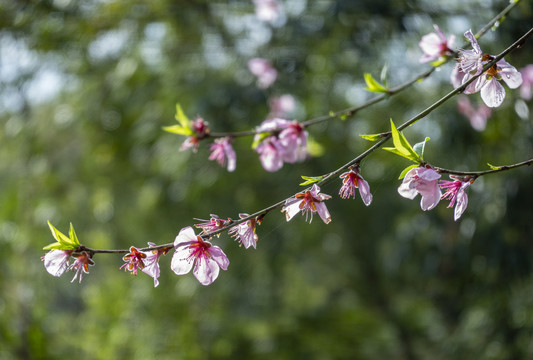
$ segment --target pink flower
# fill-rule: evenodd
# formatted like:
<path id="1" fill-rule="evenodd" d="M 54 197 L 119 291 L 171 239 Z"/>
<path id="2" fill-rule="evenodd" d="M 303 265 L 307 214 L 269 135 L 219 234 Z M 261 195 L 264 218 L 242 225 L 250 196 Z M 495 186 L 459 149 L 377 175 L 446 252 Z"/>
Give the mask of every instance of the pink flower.
<path id="1" fill-rule="evenodd" d="M 143 260 L 145 267 L 141 270 L 146 274 L 154 278 L 154 287 L 158 287 L 159 283 L 158 279 L 160 275 L 160 271 L 159 260 L 160 256 L 168 252 L 168 248 L 161 249 L 157 249 L 144 253 L 148 256 Z M 147 242 L 150 247 L 154 247 L 157 245 L 151 242 Z"/>
<path id="2" fill-rule="evenodd" d="M 248 61 L 248 67 L 251 73 L 257 77 L 257 84 L 259 88 L 265 89 L 271 86 L 275 81 L 277 77 L 277 71 L 268 60 L 260 58 L 254 58 Z"/>
<path id="3" fill-rule="evenodd" d="M 310 216 L 309 222 L 311 223 L 313 217 L 313 213 L 317 212 L 326 225 L 331 221 L 331 216 L 324 202 L 323 201 L 331 198 L 331 196 L 324 194 L 320 194 L 320 189 L 315 183 L 311 189 L 302 193 L 298 193 L 294 197 L 287 199 L 281 211 L 285 213 L 287 221 L 290 221 L 300 210 L 304 216 L 305 214 L 307 220 L 309 214 Z"/>
<path id="4" fill-rule="evenodd" d="M 253 0 L 255 7 L 255 11 L 257 16 L 259 20 L 269 22 L 275 22 L 279 16 L 281 11 L 280 6 L 276 0 Z"/>
<path id="5" fill-rule="evenodd" d="M 532 99 L 533 89 L 533 65 L 529 65 L 519 70 L 522 75 L 523 82 L 520 88 L 520 95 L 523 99 L 528 100 Z"/>
<path id="6" fill-rule="evenodd" d="M 240 242 L 247 249 L 252 245 L 255 249 L 257 244 L 258 238 L 255 231 L 256 224 L 260 224 L 262 220 L 258 218 L 254 218 L 242 223 L 235 226 L 228 231 L 228 234 L 232 234 L 236 241 Z M 247 217 L 250 215 L 243 213 L 239 214 L 239 216 L 242 219 Z"/>
<path id="7" fill-rule="evenodd" d="M 481 97 L 487 106 L 492 107 L 497 107 L 501 105 L 505 97 L 505 90 L 498 80 L 502 80 L 512 89 L 519 87 L 522 83 L 522 76 L 515 68 L 503 59 L 501 59 L 483 74 L 477 78 L 477 80 L 469 84 L 464 91 L 465 94 L 471 94 L 480 91 Z M 483 54 L 475 37 L 469 29 L 464 35 L 472 44 L 473 50 L 461 51 L 458 63 L 452 73 L 452 84 L 457 88 L 482 71 L 483 67 L 495 58 L 488 54 Z"/>
<path id="8" fill-rule="evenodd" d="M 472 184 L 474 180 L 469 177 L 461 177 L 450 175 L 450 177 L 456 181 L 443 180 L 439 181 L 440 187 L 441 188 L 446 190 L 440 199 L 445 199 L 450 200 L 449 209 L 455 205 L 454 217 L 454 221 L 457 221 L 459 219 L 466 209 L 468 204 L 468 197 L 465 191 L 466 188 Z"/>
<path id="9" fill-rule="evenodd" d="M 217 246 L 215 246 L 195 234 L 192 226 L 181 229 L 175 240 L 174 245 L 176 250 L 171 261 L 171 269 L 178 275 L 182 275 L 188 273 L 194 266 L 193 273 L 198 280 L 203 285 L 208 285 L 215 281 L 219 274 L 220 268 L 227 270 L 229 264 L 229 260 L 223 251 Z"/>
<path id="10" fill-rule="evenodd" d="M 471 44 L 473 49 L 471 50 L 464 50 L 460 52 L 459 65 L 463 72 L 475 75 L 482 71 L 483 65 L 483 54 L 481 49 L 474 35 L 470 29 L 463 34 Z"/>
<path id="11" fill-rule="evenodd" d="M 481 97 L 487 106 L 492 107 L 497 107 L 501 105 L 506 95 L 504 87 L 498 81 L 502 80 L 512 89 L 518 88 L 522 83 L 522 78 L 521 73 L 517 71 L 518 70 L 503 59 L 501 59 L 475 81 L 475 90 L 480 91 Z"/>
<path id="12" fill-rule="evenodd" d="M 210 149 L 211 153 L 208 160 L 216 160 L 224 168 L 227 159 L 227 170 L 230 172 L 234 171 L 236 167 L 236 155 L 234 150 L 231 144 L 231 139 L 227 137 L 215 139 L 215 142 L 211 145 Z"/>
<path id="13" fill-rule="evenodd" d="M 438 58 L 449 55 L 453 52 L 450 48 L 451 48 L 453 44 L 455 39 L 455 35 L 450 35 L 450 39 L 446 39 L 446 38 L 438 26 L 434 24 L 434 27 L 436 31 L 435 33 L 430 33 L 422 37 L 419 43 L 420 47 L 425 54 L 420 58 L 420 62 L 422 63 L 438 59 Z"/>
<path id="14" fill-rule="evenodd" d="M 274 172 L 282 168 L 283 164 L 282 148 L 277 137 L 273 136 L 269 136 L 262 141 L 256 148 L 255 151 L 259 154 L 259 158 L 262 165 L 264 169 L 270 172 Z"/>
<path id="15" fill-rule="evenodd" d="M 201 139 L 203 139 L 210 131 L 209 127 L 207 122 L 202 119 L 201 117 L 197 117 L 196 120 L 192 120 L 192 130 L 194 131 L 195 135 L 187 137 L 187 138 L 184 142 L 180 148 L 180 151 L 183 151 L 192 148 L 193 152 L 197 152 L 198 147 Z"/>
<path id="16" fill-rule="evenodd" d="M 279 143 L 282 149 L 283 162 L 294 163 L 303 161 L 307 156 L 307 139 L 308 135 L 303 126 L 296 121 L 293 121 L 283 130 L 278 134 Z"/>
<path id="17" fill-rule="evenodd" d="M 373 198 L 370 192 L 369 184 L 360 176 L 359 172 L 355 169 L 351 169 L 351 170 L 340 175 L 343 180 L 343 184 L 339 192 L 340 196 L 344 199 L 351 197 L 355 198 L 355 189 L 358 188 L 361 197 L 365 205 L 368 206 L 371 204 Z"/>
<path id="18" fill-rule="evenodd" d="M 442 194 L 437 181 L 442 176 L 434 170 L 430 168 L 418 167 L 408 171 L 402 183 L 398 189 L 399 194 L 403 197 L 410 199 L 414 199 L 419 193 L 421 196 L 421 207 L 424 211 L 433 209 L 439 202 Z"/>
<path id="19" fill-rule="evenodd" d="M 94 265 L 94 261 L 91 258 L 90 254 L 86 251 L 82 251 L 79 255 L 74 256 L 76 259 L 73 264 L 69 266 L 69 270 L 76 270 L 75 274 L 71 282 L 74 282 L 79 276 L 79 281 L 81 284 L 83 273 L 88 274 L 89 272 L 89 266 Z"/>
<path id="20" fill-rule="evenodd" d="M 284 117 L 291 113 L 295 110 L 296 104 L 295 100 L 293 96 L 288 94 L 286 94 L 279 97 L 273 97 L 269 99 L 270 113 L 268 118 L 275 118 Z"/>
<path id="21" fill-rule="evenodd" d="M 486 105 L 482 104 L 476 109 L 472 104 L 469 99 L 465 96 L 460 96 L 458 99 L 458 111 L 469 119 L 471 125 L 474 129 L 478 131 L 482 131 L 485 129 L 488 118 L 491 116 L 491 108 L 487 107 Z"/>
<path id="22" fill-rule="evenodd" d="M 69 266 L 69 260 L 74 250 L 52 250 L 46 254 L 42 258 L 46 270 L 52 275 L 56 277 L 60 276 L 68 270 Z"/>
<path id="23" fill-rule="evenodd" d="M 137 269 L 141 269 L 141 270 L 145 267 L 144 260 L 147 256 L 146 252 L 140 252 L 136 247 L 130 246 L 130 253 L 126 254 L 123 258 L 124 264 L 120 268 L 120 269 L 124 268 L 125 271 L 130 271 L 133 275 L 137 275 Z"/>
<path id="24" fill-rule="evenodd" d="M 217 215 L 213 214 L 210 214 L 211 218 L 210 220 L 196 219 L 195 220 L 203 221 L 203 222 L 199 224 L 195 224 L 194 226 L 198 228 L 201 228 L 203 233 L 206 234 L 223 228 L 228 225 L 231 221 L 230 219 L 226 220 L 220 219 Z"/>
<path id="25" fill-rule="evenodd" d="M 272 118 L 264 121 L 257 129 L 260 132 L 271 132 L 275 134 L 264 138 L 265 134 L 257 134 L 254 139 L 255 142 L 260 141 L 255 150 L 260 156 L 260 160 L 264 168 L 268 171 L 274 172 L 278 170 L 282 167 L 284 162 L 293 163 L 305 160 L 308 154 L 307 149 L 307 140 L 308 134 L 303 125 L 295 121 L 290 121 L 278 118 Z"/>

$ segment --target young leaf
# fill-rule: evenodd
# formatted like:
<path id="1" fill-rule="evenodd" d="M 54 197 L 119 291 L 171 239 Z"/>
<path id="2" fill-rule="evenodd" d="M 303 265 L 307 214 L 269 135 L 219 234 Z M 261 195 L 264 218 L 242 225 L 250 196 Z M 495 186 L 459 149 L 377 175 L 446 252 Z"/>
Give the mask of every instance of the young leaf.
<path id="1" fill-rule="evenodd" d="M 492 165 L 489 163 L 486 164 L 490 167 L 491 170 L 500 170 L 501 168 L 501 166 L 496 166 Z"/>
<path id="2" fill-rule="evenodd" d="M 399 177 L 400 180 L 404 178 L 407 173 L 408 172 L 412 169 L 413 169 L 419 166 L 420 165 L 414 164 L 412 165 L 411 165 L 404 169 L 401 173 Z"/>
<path id="3" fill-rule="evenodd" d="M 422 162 L 418 155 L 413 149 L 405 137 L 402 133 L 398 131 L 391 118 L 391 131 L 394 145 L 397 151 L 396 153 L 399 155 L 418 163 Z"/>
<path id="4" fill-rule="evenodd" d="M 260 133 L 255 136 L 254 141 L 252 144 L 251 148 L 254 149 L 266 138 L 271 135 L 269 134 L 271 133 Z"/>
<path id="5" fill-rule="evenodd" d="M 382 135 L 380 134 L 360 134 L 359 136 L 369 141 L 376 141 L 382 138 Z"/>
<path id="6" fill-rule="evenodd" d="M 194 135 L 194 130 L 193 132 L 191 122 L 184 113 L 180 105 L 178 103 L 176 106 L 176 112 L 175 119 L 178 121 L 179 125 L 165 126 L 163 130 L 168 132 L 186 136 L 190 136 Z"/>
<path id="7" fill-rule="evenodd" d="M 302 179 L 306 180 L 305 182 L 298 184 L 301 186 L 306 186 L 310 184 L 312 184 L 321 180 L 325 177 L 323 176 L 318 176 L 314 177 L 306 176 L 302 176 L 301 175 Z"/>
<path id="8" fill-rule="evenodd" d="M 63 234 L 58 230 L 49 222 L 48 223 L 49 227 L 53 235 L 57 242 L 49 245 L 43 248 L 44 250 L 57 249 L 76 249 L 80 244 L 76 236 L 73 228 L 71 223 L 70 238 Z"/>
<path id="9" fill-rule="evenodd" d="M 374 79 L 370 73 L 365 73 L 364 76 L 365 82 L 367 86 L 365 89 L 372 92 L 381 93 L 386 93 L 387 89 L 376 80 Z"/>
<path id="10" fill-rule="evenodd" d="M 428 138 L 427 136 L 424 141 L 418 143 L 413 146 L 413 150 L 414 150 L 421 160 L 423 160 L 423 156 L 426 142 L 430 140 L 429 136 Z"/>
<path id="11" fill-rule="evenodd" d="M 380 76 L 380 79 L 382 83 L 383 83 L 385 88 L 388 88 L 388 83 L 387 79 L 388 71 L 388 63 L 386 63 L 382 69 Z"/>

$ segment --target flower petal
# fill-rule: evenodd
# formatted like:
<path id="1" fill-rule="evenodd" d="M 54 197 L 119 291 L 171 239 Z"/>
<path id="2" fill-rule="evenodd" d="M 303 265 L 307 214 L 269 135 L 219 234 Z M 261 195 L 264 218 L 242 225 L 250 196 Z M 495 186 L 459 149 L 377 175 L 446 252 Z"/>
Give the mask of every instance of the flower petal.
<path id="1" fill-rule="evenodd" d="M 365 180 L 361 177 L 359 177 L 358 186 L 360 194 L 361 197 L 365 205 L 368 206 L 371 204 L 373 197 L 371 193 L 370 194 L 370 189 L 369 185 L 366 180 Z"/>
<path id="2" fill-rule="evenodd" d="M 503 102 L 505 98 L 505 90 L 503 86 L 493 77 L 485 84 L 481 90 L 481 97 L 487 106 L 492 107 L 496 107 L 500 106 Z"/>
<path id="3" fill-rule="evenodd" d="M 176 247 L 180 245 L 181 244 L 188 242 L 192 242 L 196 241 L 197 237 L 197 236 L 194 231 L 194 229 L 190 226 L 189 226 L 182 229 L 181 229 L 174 242 L 174 247 Z"/>
<path id="4" fill-rule="evenodd" d="M 457 197 L 456 204 L 454 212 L 454 221 L 457 221 L 462 215 L 466 209 L 468 204 L 468 197 L 464 188 L 461 188 L 458 192 Z"/>
<path id="5" fill-rule="evenodd" d="M 171 269 L 178 275 L 183 275 L 189 273 L 194 263 L 194 258 L 191 257 L 191 249 L 187 246 L 182 246 L 177 249 L 173 255 L 171 262 Z"/>
<path id="6" fill-rule="evenodd" d="M 211 260 L 212 258 L 223 270 L 227 270 L 227 269 L 229 265 L 229 260 L 228 258 L 221 248 L 217 246 L 212 246 L 209 248 L 209 252 L 211 256 Z"/>
<path id="7" fill-rule="evenodd" d="M 317 211 L 317 212 L 326 225 L 327 224 L 331 222 L 331 216 L 327 208 L 325 203 L 321 202 L 320 202 L 315 203 L 315 204 Z"/>
<path id="8" fill-rule="evenodd" d="M 197 259 L 196 264 L 194 268 L 193 273 L 198 280 L 201 284 L 206 286 L 210 284 L 215 281 L 219 274 L 220 269 L 217 263 L 213 259 L 201 256 Z"/>

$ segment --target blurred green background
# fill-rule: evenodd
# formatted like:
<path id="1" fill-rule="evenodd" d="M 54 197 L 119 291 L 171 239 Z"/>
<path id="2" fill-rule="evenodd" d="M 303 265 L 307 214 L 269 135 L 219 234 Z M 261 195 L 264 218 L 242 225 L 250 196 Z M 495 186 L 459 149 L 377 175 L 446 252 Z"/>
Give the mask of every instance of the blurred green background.
<path id="1" fill-rule="evenodd" d="M 282 0 L 282 15 L 273 23 L 258 21 L 252 1 L 141 1 L 85 0 L 26 1 L 4 0 L 0 7 L 0 359 L 533 359 L 532 169 L 524 168 L 481 178 L 468 190 L 470 204 L 460 221 L 453 222 L 453 211 L 443 201 L 431 212 L 421 212 L 418 198 L 412 202 L 397 195 L 398 175 L 408 162 L 381 150 L 362 162 L 362 175 L 369 181 L 375 201 L 367 209 L 360 200 L 341 200 L 337 195 L 341 182 L 332 182 L 321 189 L 334 197 L 326 203 L 334 220 L 327 226 L 317 217 L 310 225 L 299 215 L 287 224 L 282 213 L 272 212 L 258 229 L 258 248 L 245 250 L 225 234 L 215 241 L 229 255 L 231 266 L 208 288 L 199 284 L 192 274 L 178 277 L 170 271 L 170 255 L 161 259 L 160 287 L 144 274 L 135 277 L 120 271 L 121 256 L 96 255 L 96 264 L 80 283 L 70 283 L 72 273 L 56 279 L 46 272 L 41 261 L 42 247 L 52 242 L 47 220 L 65 233 L 72 222 L 82 243 L 93 248 L 121 248 L 171 242 L 180 229 L 212 213 L 237 219 L 239 212 L 254 212 L 299 192 L 300 175 L 319 175 L 334 170 L 370 147 L 358 134 L 387 131 L 390 117 L 399 125 L 450 91 L 451 63 L 412 88 L 344 121 L 335 120 L 309 128 L 310 136 L 325 148 L 323 155 L 298 164 L 287 164 L 275 174 L 264 172 L 248 138 L 236 139 L 237 170 L 230 174 L 210 160 L 206 142 L 197 153 L 178 151 L 184 138 L 161 131 L 162 126 L 174 124 L 175 103 L 179 102 L 191 119 L 200 114 L 215 131 L 251 130 L 269 114 L 268 97 L 291 93 L 298 103 L 293 117 L 302 121 L 362 103 L 374 95 L 364 91 L 363 72 L 379 75 L 384 64 L 389 64 L 389 85 L 397 85 L 430 67 L 419 63 L 418 40 L 438 23 L 445 34 L 455 34 L 459 46 L 467 29 L 478 30 L 507 5 L 509 1 Z M 476 132 L 459 112 L 454 98 L 405 133 L 413 143 L 430 136 L 424 159 L 437 166 L 461 170 L 485 170 L 487 162 L 497 165 L 515 163 L 532 157 L 533 128 L 528 104 L 507 88 L 505 104 L 494 111 L 484 132 Z M 483 51 L 497 54 L 532 26 L 533 5 L 523 0 L 497 29 L 479 40 Z M 267 90 L 258 89 L 246 65 L 253 56 L 270 59 L 279 73 L 277 82 Z M 532 40 L 505 59 L 520 69 L 533 59 Z M 478 93 L 469 99 L 480 104 Z"/>

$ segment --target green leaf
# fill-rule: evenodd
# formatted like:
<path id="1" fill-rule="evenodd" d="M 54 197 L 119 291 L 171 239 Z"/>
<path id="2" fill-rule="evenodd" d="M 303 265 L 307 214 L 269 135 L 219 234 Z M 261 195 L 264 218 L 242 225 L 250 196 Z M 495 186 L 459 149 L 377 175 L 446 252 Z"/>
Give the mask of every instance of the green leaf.
<path id="1" fill-rule="evenodd" d="M 417 153 L 413 149 L 405 137 L 402 133 L 398 131 L 391 118 L 391 131 L 394 145 L 397 151 L 396 153 L 399 155 L 418 163 L 422 162 Z"/>
<path id="2" fill-rule="evenodd" d="M 399 179 L 403 179 L 407 173 L 408 172 L 412 169 L 413 169 L 419 166 L 418 164 L 414 164 L 412 165 L 411 165 L 404 169 L 401 173 L 399 177 Z"/>
<path id="3" fill-rule="evenodd" d="M 428 138 L 427 136 L 424 141 L 418 143 L 413 146 L 413 149 L 421 160 L 423 160 L 423 156 L 426 142 L 430 140 L 429 136 Z"/>
<path id="4" fill-rule="evenodd" d="M 252 149 L 258 148 L 257 147 L 263 140 L 269 136 L 270 136 L 270 133 L 260 133 L 255 135 L 254 142 L 253 141 L 251 148 L 252 146 Z"/>
<path id="5" fill-rule="evenodd" d="M 405 157 L 404 154 L 403 154 L 400 152 L 394 147 L 384 147 L 383 150 L 388 151 L 392 153 L 396 154 L 400 156 Z"/>
<path id="6" fill-rule="evenodd" d="M 386 63 L 382 69 L 380 76 L 380 79 L 382 83 L 383 83 L 385 88 L 388 88 L 388 83 L 387 79 L 388 71 L 388 63 Z"/>
<path id="7" fill-rule="evenodd" d="M 298 184 L 301 186 L 306 186 L 322 180 L 325 176 L 318 176 L 314 177 L 308 176 L 302 176 L 301 175 L 302 179 L 306 180 L 305 182 Z"/>
<path id="8" fill-rule="evenodd" d="M 491 170 L 500 170 L 501 168 L 501 166 L 496 166 L 492 165 L 489 163 L 486 164 L 490 167 Z"/>
<path id="9" fill-rule="evenodd" d="M 194 131 L 192 128 L 191 122 L 184 113 L 180 105 L 178 103 L 176 106 L 176 112 L 175 119 L 178 121 L 179 125 L 165 126 L 163 130 L 168 132 L 186 136 L 190 136 L 194 135 Z"/>
<path id="10" fill-rule="evenodd" d="M 382 138 L 382 135 L 380 134 L 360 134 L 359 136 L 369 141 L 376 141 Z"/>
<path id="11" fill-rule="evenodd" d="M 75 245 L 77 248 L 80 244 L 74 229 L 72 223 L 70 223 L 69 237 L 73 245 Z"/>
<path id="12" fill-rule="evenodd" d="M 437 67 L 443 64 L 447 61 L 447 58 L 445 57 L 440 57 L 440 58 L 430 63 L 433 67 Z"/>
<path id="13" fill-rule="evenodd" d="M 65 235 L 58 230 L 48 221 L 49 227 L 52 233 L 57 242 L 48 245 L 43 248 L 44 250 L 57 249 L 66 249 L 64 250 L 72 249 L 76 249 L 80 244 L 74 230 L 72 223 L 70 229 L 70 238 Z"/>
<path id="14" fill-rule="evenodd" d="M 372 92 L 381 93 L 386 93 L 387 89 L 376 80 L 374 79 L 370 73 L 365 73 L 364 76 L 365 82 L 367 86 L 365 89 Z"/>

